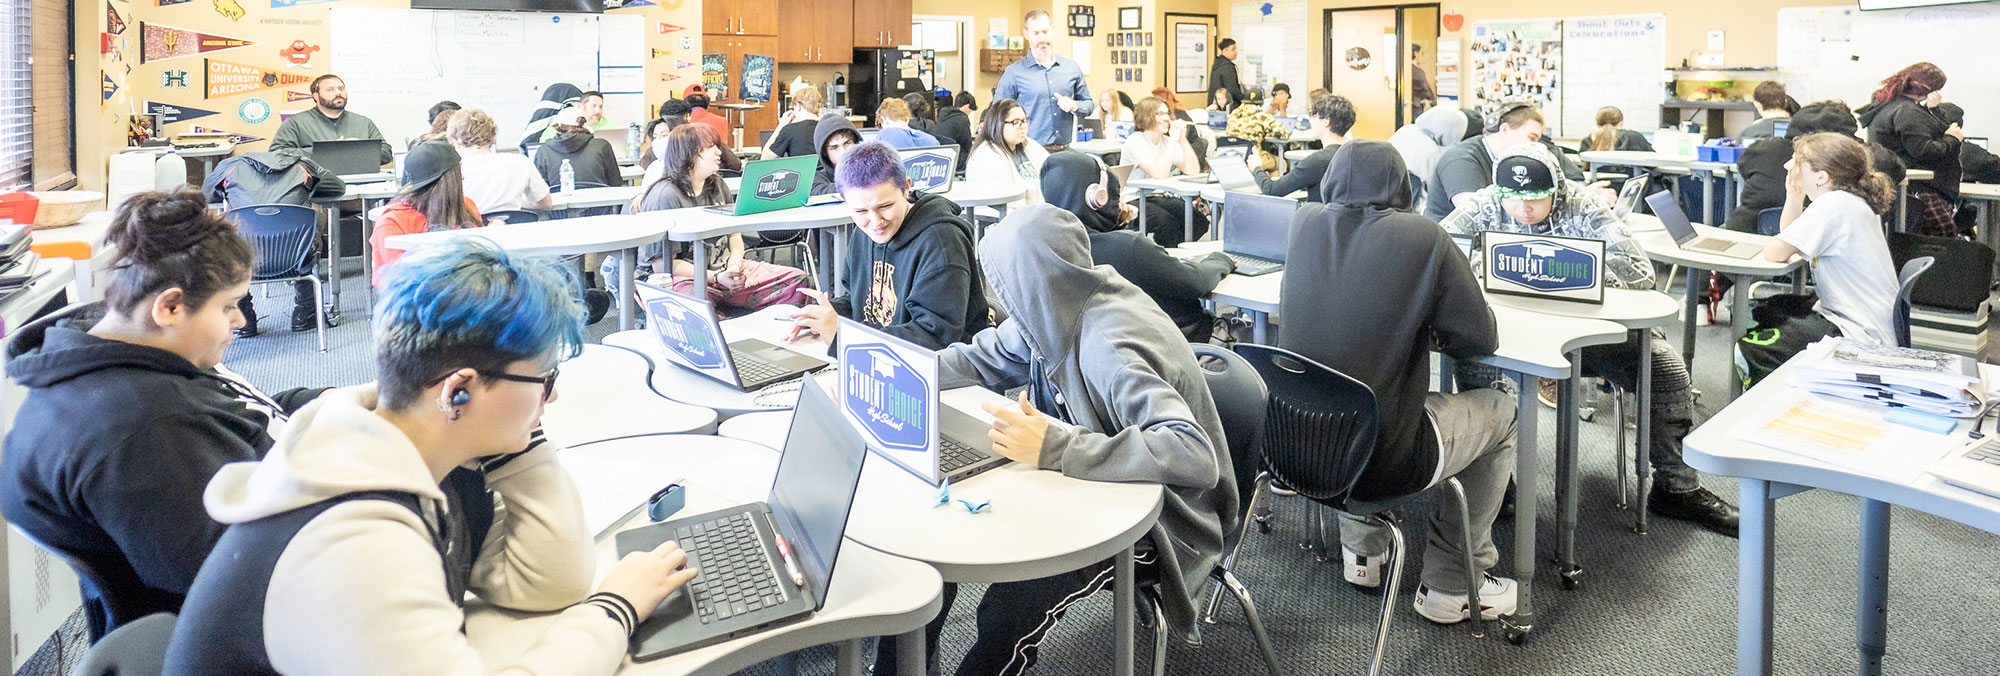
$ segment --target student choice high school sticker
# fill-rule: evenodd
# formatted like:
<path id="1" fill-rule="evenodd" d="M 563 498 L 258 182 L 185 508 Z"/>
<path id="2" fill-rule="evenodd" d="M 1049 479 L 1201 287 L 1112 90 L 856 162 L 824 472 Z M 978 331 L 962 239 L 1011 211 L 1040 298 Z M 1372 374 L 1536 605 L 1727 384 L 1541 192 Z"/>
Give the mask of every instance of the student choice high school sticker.
<path id="1" fill-rule="evenodd" d="M 651 307 L 653 317 L 664 317 L 664 321 L 651 321 L 655 333 L 668 353 L 682 360 L 690 366 L 703 371 L 716 371 L 723 368 L 723 354 L 716 338 L 704 329 L 706 323 L 697 320 L 690 314 L 699 311 L 683 306 L 673 298 L 664 296 L 646 300 Z"/>
<path id="2" fill-rule="evenodd" d="M 1601 240 L 1487 231 L 1482 234 L 1484 287 L 1488 292 L 1530 296 L 1589 303 L 1601 303 L 1603 299 L 1602 266 L 1604 247 Z"/>
<path id="3" fill-rule="evenodd" d="M 927 427 L 933 413 L 928 381 L 888 345 L 879 342 L 843 345 L 841 359 L 843 366 L 842 405 L 867 434 L 884 449 L 920 453 L 927 452 L 931 436 Z"/>

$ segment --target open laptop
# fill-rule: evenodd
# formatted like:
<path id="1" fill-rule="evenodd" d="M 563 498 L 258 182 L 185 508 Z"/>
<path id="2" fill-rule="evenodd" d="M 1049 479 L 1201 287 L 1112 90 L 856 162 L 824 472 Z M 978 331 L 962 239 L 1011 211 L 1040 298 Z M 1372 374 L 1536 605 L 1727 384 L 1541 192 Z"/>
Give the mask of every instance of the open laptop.
<path id="1" fill-rule="evenodd" d="M 1283 270 L 1287 250 L 1289 229 L 1299 202 L 1288 197 L 1246 193 L 1232 193 L 1224 204 L 1223 252 L 1237 263 L 1236 275 L 1257 276 Z"/>
<path id="2" fill-rule="evenodd" d="M 1963 138 L 1965 142 L 1970 143 L 1984 149 L 1989 149 L 1989 137 L 1968 137 Z"/>
<path id="3" fill-rule="evenodd" d="M 1747 259 L 1760 255 L 1764 247 L 1754 244 L 1701 236 L 1697 232 L 1670 192 L 1662 191 L 1647 196 L 1645 200 L 1681 249 L 1740 259 Z"/>
<path id="4" fill-rule="evenodd" d="M 1931 467 L 1929 472 L 1944 482 L 1983 494 L 2000 497 L 2000 435 L 1990 434 L 1985 439 L 1971 442 L 1949 454 Z"/>
<path id="5" fill-rule="evenodd" d="M 687 567 L 700 569 L 697 577 L 669 596 L 633 634 L 630 647 L 634 659 L 648 659 L 689 651 L 806 618 L 824 606 L 866 455 L 861 434 L 843 419 L 826 393 L 810 378 L 804 384 L 767 501 L 686 517 L 619 533 L 615 539 L 620 556 L 636 551 L 648 551 L 672 539 L 688 554 Z M 779 537 L 789 546 L 791 562 L 779 547 Z"/>
<path id="6" fill-rule="evenodd" d="M 628 142 L 629 128 L 623 126 L 596 130 L 591 132 L 595 138 L 602 139 L 609 143 L 615 154 L 622 154 L 626 152 Z"/>
<path id="7" fill-rule="evenodd" d="M 1110 166 L 1108 169 L 1112 176 L 1116 178 L 1120 186 L 1126 185 L 1133 170 L 1135 165 L 1129 163 Z"/>
<path id="8" fill-rule="evenodd" d="M 741 216 L 800 207 L 806 205 L 818 159 L 816 154 L 749 162 L 744 165 L 739 191 L 733 204 L 708 207 L 708 211 Z"/>
<path id="9" fill-rule="evenodd" d="M 379 139 L 360 139 L 356 140 L 339 140 L 317 141 L 307 149 L 307 156 L 334 175 L 370 174 L 382 171 L 380 156 L 383 142 Z"/>
<path id="10" fill-rule="evenodd" d="M 993 451 L 986 422 L 941 404 L 939 367 L 936 352 L 912 344 L 857 322 L 844 323 L 837 337 L 840 372 L 837 400 L 844 416 L 862 433 L 869 450 L 934 485 L 975 475 L 1009 462 Z"/>
<path id="11" fill-rule="evenodd" d="M 1621 189 L 1613 206 L 1614 215 L 1622 221 L 1634 211 L 1642 197 L 1648 182 L 1646 177 L 1636 176 L 1627 179 Z"/>
<path id="12" fill-rule="evenodd" d="M 1256 182 L 1247 164 L 1248 152 L 1250 148 L 1243 146 L 1229 146 L 1216 149 L 1210 156 L 1210 171 L 1205 182 L 1219 184 L 1225 191 L 1254 186 Z"/>
<path id="13" fill-rule="evenodd" d="M 824 367 L 825 362 L 758 339 L 750 338 L 725 344 L 712 302 L 650 284 L 635 283 L 638 300 L 646 309 L 648 325 L 659 340 L 667 357 L 682 366 L 707 377 L 747 392 L 755 391 L 771 384 L 792 379 Z"/>
<path id="14" fill-rule="evenodd" d="M 911 181 L 911 190 L 936 194 L 950 191 L 957 171 L 958 145 L 944 146 L 930 146 L 901 149 L 897 151 L 906 174 Z"/>

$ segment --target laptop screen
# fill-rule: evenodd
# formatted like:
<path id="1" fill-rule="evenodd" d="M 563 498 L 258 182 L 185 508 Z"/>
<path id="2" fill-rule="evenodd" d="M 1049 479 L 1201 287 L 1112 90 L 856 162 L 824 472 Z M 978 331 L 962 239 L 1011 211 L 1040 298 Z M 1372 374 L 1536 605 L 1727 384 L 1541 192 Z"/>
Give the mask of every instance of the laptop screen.
<path id="1" fill-rule="evenodd" d="M 1637 204 L 1642 198 L 1643 192 L 1648 182 L 1647 178 L 1633 177 L 1627 179 L 1620 192 L 1614 207 L 1614 215 L 1622 220 L 1636 209 Z"/>
<path id="2" fill-rule="evenodd" d="M 946 192 L 951 188 L 956 169 L 958 146 L 928 146 L 903 149 L 897 151 L 906 174 L 912 183 L 911 190 L 932 193 Z"/>
<path id="3" fill-rule="evenodd" d="M 1248 185 L 1256 182 L 1245 162 L 1249 148 L 1245 146 L 1224 146 L 1217 149 L 1211 154 L 1210 165 L 1218 182 L 1231 187 Z"/>
<path id="4" fill-rule="evenodd" d="M 1964 141 L 1975 145 L 1983 149 L 1989 149 L 1989 139 L 1986 137 L 1966 137 Z"/>
<path id="5" fill-rule="evenodd" d="M 1299 202 L 1284 196 L 1269 196 L 1251 193 L 1234 192 L 1229 194 L 1224 206 L 1224 251 L 1279 262 L 1285 261 L 1290 226 Z"/>
<path id="6" fill-rule="evenodd" d="M 1660 191 L 1647 196 L 1645 200 L 1655 214 L 1678 244 L 1684 244 L 1698 237 L 1697 232 L 1670 192 Z"/>
<path id="7" fill-rule="evenodd" d="M 837 399 L 842 413 L 861 433 L 869 448 L 910 471 L 935 483 L 940 478 L 937 471 L 939 403 L 938 363 L 936 353 L 888 335 L 857 322 L 845 323 L 837 336 L 840 375 Z"/>
<path id="8" fill-rule="evenodd" d="M 690 297 L 665 288 L 643 283 L 635 283 L 635 290 L 647 313 L 647 323 L 660 342 L 666 356 L 682 366 L 707 376 L 732 384 L 737 383 L 734 365 L 729 355 L 728 347 L 713 317 L 713 308 L 706 300 Z"/>
<path id="9" fill-rule="evenodd" d="M 858 432 L 837 414 L 829 397 L 813 378 L 805 378 L 769 496 L 766 501 L 800 564 L 819 605 L 825 605 L 836 558 L 867 453 Z"/>

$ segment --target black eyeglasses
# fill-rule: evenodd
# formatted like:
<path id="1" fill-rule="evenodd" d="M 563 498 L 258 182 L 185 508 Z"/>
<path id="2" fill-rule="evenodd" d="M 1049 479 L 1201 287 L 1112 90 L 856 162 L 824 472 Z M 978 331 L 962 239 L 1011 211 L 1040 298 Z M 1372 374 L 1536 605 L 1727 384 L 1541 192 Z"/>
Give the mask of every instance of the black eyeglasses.
<path id="1" fill-rule="evenodd" d="M 558 367 L 541 376 L 525 376 L 502 372 L 481 373 L 486 376 L 499 380 L 515 382 L 540 384 L 543 388 L 543 401 L 548 400 L 552 395 L 559 373 Z"/>

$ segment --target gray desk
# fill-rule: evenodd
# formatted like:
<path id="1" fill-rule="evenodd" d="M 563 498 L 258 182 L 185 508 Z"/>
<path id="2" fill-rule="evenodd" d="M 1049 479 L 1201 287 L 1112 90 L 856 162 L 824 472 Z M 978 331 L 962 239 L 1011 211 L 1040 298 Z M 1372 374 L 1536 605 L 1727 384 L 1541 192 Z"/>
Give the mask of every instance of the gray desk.
<path id="1" fill-rule="evenodd" d="M 740 216 L 715 212 L 702 207 L 694 207 L 654 212 L 668 217 L 673 223 L 666 236 L 671 241 L 692 243 L 692 260 L 707 260 L 707 240 L 731 234 L 755 233 L 771 230 L 812 230 L 819 241 L 815 249 L 819 271 L 818 289 L 829 291 L 836 288 L 835 269 L 844 252 L 845 240 L 836 229 L 852 222 L 852 212 L 842 203 L 832 203 Z M 702 265 L 702 286 L 706 289 L 707 269 Z"/>
<path id="2" fill-rule="evenodd" d="M 1696 363 L 1695 352 L 1695 332 L 1703 280 L 1700 271 L 1712 271 L 1729 276 L 1740 289 L 1733 296 L 1730 330 L 1732 339 L 1746 332 L 1750 318 L 1748 290 L 1752 281 L 1782 275 L 1802 267 L 1806 262 L 1796 257 L 1789 263 L 1774 263 L 1757 256 L 1747 259 L 1733 258 L 1705 252 L 1682 249 L 1664 230 L 1632 233 L 1651 260 L 1686 268 L 1685 311 L 1683 321 L 1682 354 L 1692 372 Z M 1761 247 L 1769 242 L 1769 237 L 1695 224 L 1698 234 L 1705 237 L 1748 242 Z M 1741 392 L 1741 381 L 1732 376 L 1728 377 L 1731 397 Z M 1730 360 L 1729 354 L 1724 354 L 1725 362 Z"/>
<path id="3" fill-rule="evenodd" d="M 1162 179 L 1148 178 L 1133 178 L 1125 184 L 1137 190 L 1142 197 L 1139 203 L 1135 224 L 1140 228 L 1144 228 L 1146 207 L 1143 196 L 1152 192 L 1168 192 L 1179 196 L 1184 203 L 1184 242 L 1195 240 L 1193 230 L 1194 198 L 1210 187 L 1218 185 L 1200 182 L 1203 176 L 1179 176 Z"/>
<path id="4" fill-rule="evenodd" d="M 596 216 L 529 223 L 505 224 L 477 228 L 397 235 L 385 239 L 385 246 L 406 250 L 459 237 L 474 236 L 488 239 L 501 248 L 520 255 L 537 256 L 562 256 L 615 251 L 619 252 L 621 264 L 617 295 L 621 329 L 632 328 L 634 296 L 633 285 L 638 248 L 646 244 L 658 242 L 668 228 L 670 221 L 657 215 L 665 212 L 654 212 L 649 214 Z"/>
<path id="5" fill-rule="evenodd" d="M 1856 623 L 1861 675 L 1880 674 L 1886 641 L 1890 511 L 1892 504 L 1942 517 L 2000 535 L 2000 499 L 1951 486 L 1927 474 L 1909 482 L 1891 481 L 1735 438 L 1729 433 L 1766 401 L 1787 391 L 1790 363 L 1769 376 L 1685 438 L 1686 462 L 1699 471 L 1739 478 L 1742 515 L 1738 565 L 1737 672 L 1740 676 L 1768 675 L 1772 672 L 1776 512 L 1778 499 L 1817 488 L 1860 497 L 1860 547 Z M 2000 367 L 1981 365 L 1988 382 L 2000 375 Z M 1973 619 L 1964 629 L 1980 632 L 1988 624 Z M 1962 438 L 1968 422 L 1962 420 L 1954 435 Z M 1963 563 L 1990 567 L 1991 561 Z"/>
<path id="6" fill-rule="evenodd" d="M 637 352 L 601 344 L 587 344 L 579 356 L 561 362 L 556 400 L 546 404 L 541 421 L 548 439 L 567 448 L 616 439 L 663 434 L 709 434 L 716 430 L 717 416 L 715 411 L 670 400 L 653 392 L 648 381 L 648 361 Z"/>
<path id="7" fill-rule="evenodd" d="M 1696 220 L 1704 223 L 1711 217 L 1714 201 L 1714 182 L 1718 176 L 1726 177 L 1734 182 L 1739 201 L 1742 190 L 1742 177 L 1736 172 L 1734 163 L 1707 162 L 1666 156 L 1655 152 L 1637 151 L 1588 151 L 1579 156 L 1590 166 L 1586 171 L 1586 182 L 1596 181 L 1597 166 L 1604 165 L 1640 167 L 1671 174 L 1684 172 L 1698 175 L 1702 178 L 1703 193 L 1701 218 Z"/>

